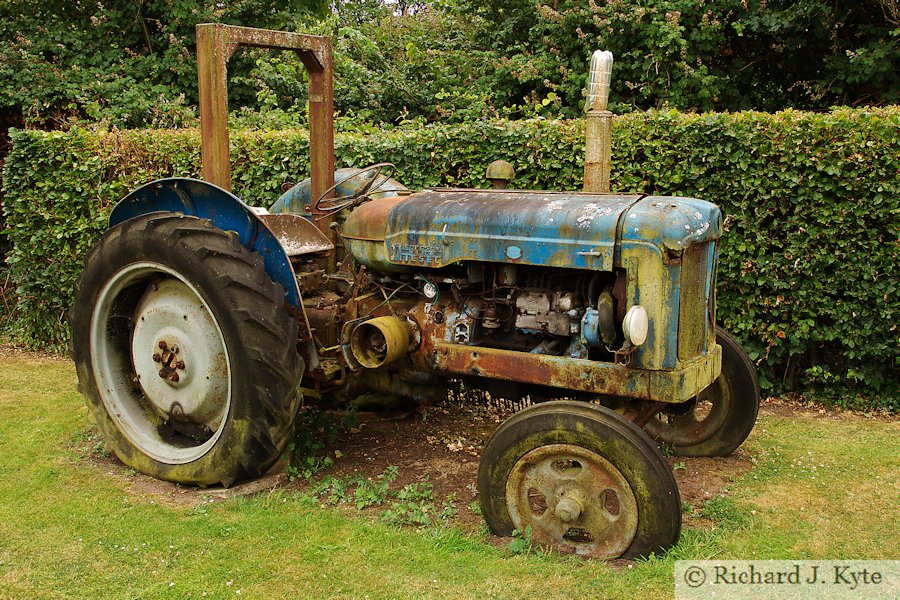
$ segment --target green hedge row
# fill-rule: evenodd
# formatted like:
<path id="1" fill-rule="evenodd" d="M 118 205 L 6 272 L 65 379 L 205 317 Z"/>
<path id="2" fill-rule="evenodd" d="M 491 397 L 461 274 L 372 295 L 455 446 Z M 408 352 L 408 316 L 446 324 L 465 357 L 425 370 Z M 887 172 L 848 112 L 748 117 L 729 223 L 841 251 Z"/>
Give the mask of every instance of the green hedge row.
<path id="1" fill-rule="evenodd" d="M 900 107 L 871 110 L 838 110 L 823 114 L 793 112 L 716 114 L 648 113 L 617 118 L 614 127 L 613 189 L 701 197 L 718 203 L 727 214 L 719 275 L 719 316 L 758 362 L 764 391 L 798 389 L 846 406 L 898 407 L 898 228 L 900 216 Z M 6 262 L 16 289 L 16 309 L 7 320 L 7 333 L 18 343 L 41 348 L 64 348 L 69 337 L 64 317 L 84 254 L 106 227 L 106 217 L 116 201 L 134 187 L 161 176 L 199 176 L 199 136 L 195 130 L 103 132 L 75 130 L 67 132 L 12 131 L 13 146 L 3 171 L 4 206 L 11 249 Z M 336 134 L 337 164 L 358 166 L 386 160 L 397 164 L 397 178 L 413 188 L 442 184 L 483 187 L 486 164 L 499 157 L 511 161 L 519 174 L 514 187 L 574 190 L 580 187 L 583 160 L 582 121 L 529 120 L 344 132 Z M 281 183 L 301 180 L 307 173 L 308 137 L 304 131 L 232 131 L 234 191 L 252 204 L 268 205 L 278 197 Z"/>

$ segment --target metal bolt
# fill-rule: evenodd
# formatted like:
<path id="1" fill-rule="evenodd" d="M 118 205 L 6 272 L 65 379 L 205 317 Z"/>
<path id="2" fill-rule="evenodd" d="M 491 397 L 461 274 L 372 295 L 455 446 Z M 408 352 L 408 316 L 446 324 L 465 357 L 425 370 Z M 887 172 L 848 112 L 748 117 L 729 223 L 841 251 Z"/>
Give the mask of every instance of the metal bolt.
<path id="1" fill-rule="evenodd" d="M 185 367 L 185 364 L 183 360 L 179 360 L 176 364 L 176 368 L 178 369 L 182 369 L 182 371 Z"/>
<path id="2" fill-rule="evenodd" d="M 158 347 L 163 350 L 166 350 L 168 347 L 167 342 L 164 340 L 160 340 L 158 344 Z"/>
<path id="3" fill-rule="evenodd" d="M 166 376 L 166 371 L 165 369 L 161 369 L 158 373 L 159 377 L 165 379 L 167 375 Z"/>
<path id="4" fill-rule="evenodd" d="M 152 357 L 153 361 L 159 363 L 157 362 L 161 362 L 162 358 L 160 353 L 154 353 Z"/>
<path id="5" fill-rule="evenodd" d="M 556 516 L 565 523 L 569 523 L 575 521 L 580 516 L 581 510 L 580 503 L 571 497 L 563 497 L 557 504 L 555 511 Z"/>
<path id="6" fill-rule="evenodd" d="M 177 372 L 174 372 L 169 375 L 169 380 L 173 382 L 173 383 L 177 383 L 178 382 L 180 378 Z"/>

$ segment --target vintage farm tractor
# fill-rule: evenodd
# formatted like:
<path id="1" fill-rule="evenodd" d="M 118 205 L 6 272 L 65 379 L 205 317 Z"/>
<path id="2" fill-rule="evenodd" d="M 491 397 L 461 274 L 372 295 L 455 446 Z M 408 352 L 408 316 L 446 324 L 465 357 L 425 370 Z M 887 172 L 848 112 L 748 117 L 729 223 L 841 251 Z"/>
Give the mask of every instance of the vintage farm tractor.
<path id="1" fill-rule="evenodd" d="M 490 530 L 502 536 L 531 525 L 535 542 L 588 557 L 635 557 L 664 549 L 677 542 L 681 521 L 680 495 L 658 443 L 683 456 L 727 455 L 740 445 L 754 425 L 759 404 L 755 369 L 737 342 L 715 324 L 715 279 L 722 214 L 715 205 L 698 199 L 608 193 L 610 115 L 606 110 L 611 56 L 595 55 L 589 88 L 586 192 L 491 189 L 430 189 L 412 193 L 392 178 L 393 166 L 383 163 L 360 169 L 334 169 L 331 45 L 329 38 L 217 25 L 198 26 L 204 181 L 177 178 L 154 181 L 127 195 L 111 212 L 110 227 L 87 257 L 70 318 L 79 385 L 107 442 L 125 464 L 155 477 L 185 484 L 224 485 L 265 473 L 285 451 L 303 395 L 336 405 L 373 390 L 428 404 L 444 398 L 450 380 L 497 398 L 530 398 L 532 404 L 503 422 L 486 445 L 477 476 L 480 505 Z M 248 206 L 230 192 L 225 62 L 240 44 L 297 50 L 310 75 L 311 178 L 286 192 L 269 210 Z"/>

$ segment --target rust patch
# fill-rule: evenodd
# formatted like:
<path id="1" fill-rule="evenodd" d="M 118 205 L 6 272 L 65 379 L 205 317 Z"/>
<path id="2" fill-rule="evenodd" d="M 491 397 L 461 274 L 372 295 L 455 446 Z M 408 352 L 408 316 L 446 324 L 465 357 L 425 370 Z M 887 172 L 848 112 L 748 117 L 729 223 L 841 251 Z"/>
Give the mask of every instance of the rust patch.
<path id="1" fill-rule="evenodd" d="M 489 348 L 443 343 L 436 343 L 431 361 L 437 371 L 463 375 L 485 377 L 590 392 L 633 398 L 645 398 L 650 390 L 647 372 L 601 362 L 546 355 L 533 354 Z"/>
<path id="2" fill-rule="evenodd" d="M 322 233 L 317 227 L 308 220 L 297 215 L 288 213 L 256 215 L 263 224 L 278 240 L 288 257 L 298 256 L 313 253 L 330 251 L 334 249 L 334 245 L 329 238 Z"/>
<path id="3" fill-rule="evenodd" d="M 309 75 L 309 98 L 311 197 L 319 197 L 334 184 L 334 153 L 332 43 L 329 37 L 208 23 L 197 25 L 197 51 L 201 129 L 201 150 L 204 179 L 226 190 L 231 190 L 230 154 L 228 129 L 227 62 L 238 47 L 244 46 L 290 50 L 297 52 Z M 328 238 L 332 239 L 326 222 L 319 227 Z"/>

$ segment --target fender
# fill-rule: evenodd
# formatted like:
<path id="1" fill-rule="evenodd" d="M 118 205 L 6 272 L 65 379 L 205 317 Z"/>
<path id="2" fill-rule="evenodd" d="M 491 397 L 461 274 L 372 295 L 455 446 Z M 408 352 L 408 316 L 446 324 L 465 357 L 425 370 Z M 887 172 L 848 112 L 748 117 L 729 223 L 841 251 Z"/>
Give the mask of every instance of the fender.
<path id="1" fill-rule="evenodd" d="M 188 178 L 170 178 L 154 181 L 139 188 L 124 197 L 114 208 L 110 216 L 110 228 L 129 219 L 150 213 L 165 211 L 208 219 L 217 227 L 225 231 L 235 231 L 242 245 L 261 255 L 267 275 L 285 289 L 285 302 L 297 311 L 302 311 L 300 292 L 289 257 L 310 253 L 331 251 L 335 247 L 312 223 L 296 215 L 271 215 L 264 209 L 252 208 L 228 191 L 207 182 Z"/>

